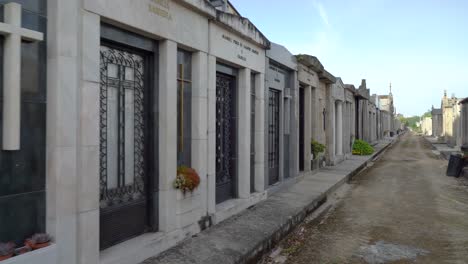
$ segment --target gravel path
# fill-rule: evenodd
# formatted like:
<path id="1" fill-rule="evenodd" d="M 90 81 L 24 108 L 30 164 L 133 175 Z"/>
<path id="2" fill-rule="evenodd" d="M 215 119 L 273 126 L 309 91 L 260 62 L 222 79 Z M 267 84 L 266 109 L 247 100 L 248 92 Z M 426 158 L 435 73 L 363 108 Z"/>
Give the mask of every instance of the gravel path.
<path id="1" fill-rule="evenodd" d="M 272 258 L 265 260 L 264 263 L 288 263 L 293 264 L 328 263 L 468 263 L 468 188 L 461 180 L 444 176 L 448 161 L 442 160 L 433 154 L 429 143 L 422 138 L 408 133 L 365 172 L 355 177 L 349 189 L 337 204 L 321 217 L 302 225 L 288 238 L 282 243 L 281 248 L 274 253 Z"/>

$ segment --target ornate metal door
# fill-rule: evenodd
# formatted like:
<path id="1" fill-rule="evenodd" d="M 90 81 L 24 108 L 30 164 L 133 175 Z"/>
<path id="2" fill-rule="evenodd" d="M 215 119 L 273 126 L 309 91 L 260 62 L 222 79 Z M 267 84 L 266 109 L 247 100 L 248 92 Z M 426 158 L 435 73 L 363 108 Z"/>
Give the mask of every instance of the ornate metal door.
<path id="1" fill-rule="evenodd" d="M 145 133 L 146 125 L 145 118 L 147 111 L 145 104 L 145 56 L 106 46 L 101 46 L 100 53 L 100 73 L 101 77 L 100 92 L 100 209 L 101 213 L 100 222 L 100 245 L 103 249 L 143 233 L 148 228 L 147 195 L 146 154 Z"/>
<path id="2" fill-rule="evenodd" d="M 236 111 L 236 101 L 235 78 L 232 76 L 217 73 L 216 80 L 216 202 L 219 203 L 235 197 L 236 175 Z"/>
<path id="3" fill-rule="evenodd" d="M 269 92 L 268 115 L 268 156 L 269 178 L 269 185 L 273 184 L 279 181 L 279 156 L 280 122 L 280 92 L 271 88 Z"/>
<path id="4" fill-rule="evenodd" d="M 250 154 L 250 189 L 251 193 L 255 193 L 255 121 L 256 117 L 255 113 L 256 107 L 256 95 L 255 88 L 256 90 L 255 81 L 256 77 L 254 73 L 251 76 L 251 107 L 250 120 L 251 126 L 250 137 L 251 141 Z"/>
<path id="5" fill-rule="evenodd" d="M 304 97 L 305 95 L 305 91 L 303 87 L 300 87 L 299 92 L 299 169 L 300 171 L 304 171 L 304 150 L 305 152 L 304 145 L 304 134 L 305 124 L 304 126 L 305 120 L 305 107 L 304 103 L 305 103 Z"/>

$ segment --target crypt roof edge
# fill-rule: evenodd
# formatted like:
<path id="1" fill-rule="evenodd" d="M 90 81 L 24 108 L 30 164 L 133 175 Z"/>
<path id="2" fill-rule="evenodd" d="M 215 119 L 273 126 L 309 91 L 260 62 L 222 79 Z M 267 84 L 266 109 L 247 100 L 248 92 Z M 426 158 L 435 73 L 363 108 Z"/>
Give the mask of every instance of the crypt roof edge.
<path id="1" fill-rule="evenodd" d="M 245 39 L 253 42 L 265 49 L 270 49 L 271 43 L 266 37 L 249 19 L 236 14 L 227 13 L 217 9 L 209 0 L 173 0 L 207 17 L 214 22 L 222 26 L 232 32 L 239 35 Z M 230 6 L 238 13 L 234 6 L 229 2 Z"/>
<path id="2" fill-rule="evenodd" d="M 298 70 L 297 65 L 297 59 L 286 47 L 282 45 L 277 43 L 271 42 L 271 47 L 266 53 L 266 57 L 289 68 L 290 69 L 296 71 Z"/>
<path id="3" fill-rule="evenodd" d="M 319 79 L 320 80 L 328 84 L 331 84 L 336 82 L 336 77 L 327 71 L 325 69 L 323 65 L 319 60 L 317 57 L 311 55 L 305 54 L 299 54 L 295 56 L 297 59 L 298 63 L 301 63 L 314 71 L 318 73 Z"/>
<path id="4" fill-rule="evenodd" d="M 216 10 L 216 22 L 227 28 L 235 33 L 240 34 L 243 38 L 251 41 L 266 49 L 271 49 L 271 43 L 265 35 L 247 18 L 240 16 L 235 15 L 218 10 L 214 9 Z"/>

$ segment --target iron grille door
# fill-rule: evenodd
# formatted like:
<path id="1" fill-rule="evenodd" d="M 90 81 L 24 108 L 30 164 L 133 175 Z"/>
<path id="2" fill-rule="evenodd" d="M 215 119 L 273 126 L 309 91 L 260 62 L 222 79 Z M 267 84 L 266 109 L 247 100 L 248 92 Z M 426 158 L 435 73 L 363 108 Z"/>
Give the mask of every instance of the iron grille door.
<path id="1" fill-rule="evenodd" d="M 148 225 L 146 179 L 145 128 L 145 85 L 144 80 L 145 60 L 143 56 L 126 51 L 101 45 L 100 54 L 100 74 L 101 78 L 100 89 L 100 209 L 101 213 L 100 220 L 100 242 L 101 250 L 143 233 Z"/>
<path id="2" fill-rule="evenodd" d="M 305 118 L 305 110 L 304 99 L 305 91 L 303 87 L 300 87 L 299 92 L 299 169 L 300 171 L 304 171 L 304 150 L 305 152 L 304 145 L 304 134 L 305 124 L 304 126 Z"/>
<path id="3" fill-rule="evenodd" d="M 256 119 L 255 112 L 256 107 L 255 78 L 256 78 L 255 74 L 251 74 L 251 111 L 250 115 L 251 129 L 250 134 L 251 138 L 250 157 L 250 189 L 251 193 L 255 193 L 255 117 Z"/>
<path id="4" fill-rule="evenodd" d="M 269 142 L 268 151 L 269 181 L 270 185 L 275 183 L 279 181 L 279 150 L 280 128 L 280 92 L 271 88 L 269 91 L 268 118 L 269 122 L 268 131 L 269 136 L 268 139 Z"/>
<path id="5" fill-rule="evenodd" d="M 216 203 L 220 203 L 227 200 L 235 197 L 236 173 L 236 133 L 237 129 L 236 124 L 236 102 L 235 77 L 218 73 L 217 72 L 216 81 Z"/>

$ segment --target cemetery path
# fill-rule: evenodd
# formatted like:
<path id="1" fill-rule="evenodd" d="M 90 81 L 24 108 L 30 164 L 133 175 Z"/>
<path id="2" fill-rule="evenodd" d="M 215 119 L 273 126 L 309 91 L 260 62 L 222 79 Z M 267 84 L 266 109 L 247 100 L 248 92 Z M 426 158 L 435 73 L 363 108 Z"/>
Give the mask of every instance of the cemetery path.
<path id="1" fill-rule="evenodd" d="M 442 160 L 432 153 L 430 145 L 423 138 L 407 133 L 377 161 L 367 170 L 354 178 L 349 189 L 343 195 L 338 203 L 321 217 L 305 223 L 282 243 L 282 255 L 288 258 L 276 258 L 277 261 L 293 264 L 306 263 L 468 263 L 468 186 L 464 185 L 462 180 L 445 176 L 447 161 Z"/>

